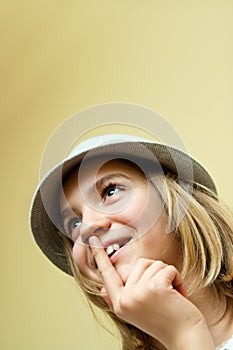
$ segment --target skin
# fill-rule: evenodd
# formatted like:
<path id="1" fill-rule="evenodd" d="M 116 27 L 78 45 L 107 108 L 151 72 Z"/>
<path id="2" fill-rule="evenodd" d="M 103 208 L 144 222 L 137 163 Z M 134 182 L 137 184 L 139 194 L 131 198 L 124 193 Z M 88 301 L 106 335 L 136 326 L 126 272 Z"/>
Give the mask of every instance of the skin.
<path id="1" fill-rule="evenodd" d="M 72 208 L 73 212 L 69 213 L 64 219 L 64 225 L 67 226 L 67 222 L 80 218 L 82 222 L 80 229 L 82 237 L 86 240 L 96 232 L 102 242 L 110 240 L 121 235 L 132 236 L 133 241 L 125 247 L 119 258 L 113 265 L 125 283 L 133 267 L 139 258 L 144 258 L 156 260 L 161 260 L 178 268 L 181 266 L 181 254 L 178 241 L 175 238 L 174 234 L 165 234 L 167 220 L 163 210 L 162 203 L 158 194 L 154 187 L 148 184 L 140 171 L 116 160 L 105 164 L 98 173 L 96 180 L 93 176 L 92 182 L 89 175 L 93 169 L 92 166 L 86 168 L 78 187 L 77 184 L 77 172 L 72 173 L 64 185 L 65 200 L 61 200 L 61 210 L 66 212 L 68 208 Z M 76 263 L 84 274 L 91 279 L 97 282 L 102 282 L 102 278 L 99 273 L 98 269 L 93 268 L 93 255 L 88 244 L 80 244 L 76 243 L 73 249 L 73 256 Z M 113 174 L 123 174 L 126 178 L 118 176 L 103 184 L 101 188 L 98 188 L 98 199 L 94 193 L 89 194 L 89 188 L 99 180 Z M 120 189 L 107 198 L 101 198 L 101 192 L 105 185 L 109 185 L 109 191 L 115 185 Z M 73 237 L 78 237 L 74 229 Z"/>
<path id="2" fill-rule="evenodd" d="M 65 213 L 64 218 L 64 226 L 75 228 L 69 231 L 75 241 L 73 248 L 73 259 L 81 271 L 90 279 L 103 284 L 102 294 L 109 306 L 116 315 L 152 336 L 159 349 L 177 350 L 216 349 L 207 324 L 201 311 L 186 296 L 184 283 L 179 272 L 182 266 L 181 253 L 178 242 L 174 233 L 166 234 L 166 217 L 160 197 L 154 187 L 148 183 L 140 171 L 118 160 L 112 160 L 101 167 L 99 171 L 94 172 L 96 176 L 90 176 L 93 172 L 93 164 L 89 164 L 84 170 L 83 176 L 77 179 L 77 170 L 71 174 L 64 184 L 64 191 L 65 197 L 61 197 L 60 210 Z M 118 234 L 133 238 L 120 252 L 114 261 L 110 261 L 104 249 L 105 244 L 109 240 L 114 242 Z M 101 179 L 101 186 L 97 185 L 97 191 L 92 190 L 94 185 Z M 109 181 L 105 180 L 117 173 L 119 175 Z M 79 242 L 81 236 L 84 243 Z"/>

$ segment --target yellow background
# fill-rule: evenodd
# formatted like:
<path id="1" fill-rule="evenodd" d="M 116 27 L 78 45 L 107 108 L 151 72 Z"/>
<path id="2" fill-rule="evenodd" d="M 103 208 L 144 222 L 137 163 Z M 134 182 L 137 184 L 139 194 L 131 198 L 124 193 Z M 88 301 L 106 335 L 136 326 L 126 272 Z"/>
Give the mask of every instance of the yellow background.
<path id="1" fill-rule="evenodd" d="M 68 117 L 81 109 L 105 102 L 122 101 L 148 106 L 165 116 L 174 126 L 182 137 L 190 153 L 208 169 L 216 181 L 221 196 L 232 207 L 233 190 L 232 186 L 233 114 L 233 43 L 233 0 L 215 0 L 161 0 L 135 1 L 125 0 L 114 1 L 108 0 L 56 0 L 26 1 L 9 0 L 0 2 L 1 84 L 1 221 L 1 328 L 0 348 L 6 350 L 25 350 L 118 349 L 118 343 L 102 329 L 98 328 L 72 279 L 61 272 L 45 259 L 31 238 L 28 226 L 28 214 L 32 195 L 38 181 L 40 159 L 45 145 L 55 128 Z"/>

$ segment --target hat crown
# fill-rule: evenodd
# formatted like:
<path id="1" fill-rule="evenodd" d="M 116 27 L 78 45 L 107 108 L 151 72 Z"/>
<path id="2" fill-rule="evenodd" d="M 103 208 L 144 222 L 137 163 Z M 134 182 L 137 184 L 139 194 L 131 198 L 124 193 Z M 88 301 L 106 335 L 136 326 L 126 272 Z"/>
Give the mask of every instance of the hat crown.
<path id="1" fill-rule="evenodd" d="M 77 155 L 78 154 L 88 151 L 88 150 L 107 145 L 117 144 L 127 142 L 153 142 L 144 138 L 133 135 L 127 134 L 104 134 L 106 135 L 101 135 L 92 137 L 85 140 L 79 144 L 70 152 L 69 157 L 72 157 Z"/>

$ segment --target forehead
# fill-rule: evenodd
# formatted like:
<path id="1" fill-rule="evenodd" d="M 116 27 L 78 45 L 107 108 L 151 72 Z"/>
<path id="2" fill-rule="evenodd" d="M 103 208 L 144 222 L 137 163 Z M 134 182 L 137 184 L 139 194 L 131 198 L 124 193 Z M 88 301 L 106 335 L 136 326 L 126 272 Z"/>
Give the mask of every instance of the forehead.
<path id="1" fill-rule="evenodd" d="M 145 176 L 143 172 L 137 164 L 127 160 L 123 159 L 114 159 L 112 160 L 104 161 L 104 160 L 96 162 L 96 160 L 86 162 L 84 167 L 78 167 L 74 168 L 68 176 L 63 183 L 63 192 L 60 197 L 61 203 L 65 203 L 67 198 L 72 198 L 78 194 L 79 194 L 80 190 L 86 192 L 84 193 L 95 191 L 95 187 L 99 181 L 102 183 L 102 180 L 111 182 L 111 180 L 114 181 L 122 176 L 126 179 L 134 181 L 140 180 L 144 180 Z M 65 196 L 64 198 L 63 193 Z"/>
<path id="2" fill-rule="evenodd" d="M 63 183 L 63 187 L 66 187 L 66 184 L 71 181 L 76 181 L 76 185 L 78 183 L 88 182 L 91 183 L 97 181 L 98 179 L 106 174 L 113 173 L 111 174 L 118 173 L 127 174 L 133 176 L 144 176 L 144 172 L 137 163 L 131 161 L 126 159 L 117 159 L 107 160 L 107 162 L 104 158 L 96 160 L 97 159 L 90 160 L 83 165 L 79 166 L 72 170 L 72 171 L 68 176 Z"/>
<path id="3" fill-rule="evenodd" d="M 111 160 L 104 163 L 100 166 L 97 172 L 97 175 L 101 176 L 102 173 L 105 173 L 117 171 L 124 173 L 134 174 L 138 175 L 139 173 L 142 174 L 143 174 L 143 172 L 141 168 L 135 163 L 129 160 L 125 159 L 113 159 L 115 160 Z"/>

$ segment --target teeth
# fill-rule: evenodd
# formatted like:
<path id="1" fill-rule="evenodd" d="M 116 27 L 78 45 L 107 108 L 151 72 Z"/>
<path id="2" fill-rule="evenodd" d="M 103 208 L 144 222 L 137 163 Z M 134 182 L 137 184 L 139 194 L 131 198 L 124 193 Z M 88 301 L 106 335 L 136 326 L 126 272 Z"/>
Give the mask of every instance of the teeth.
<path id="1" fill-rule="evenodd" d="M 120 247 L 121 246 L 117 243 L 115 243 L 113 244 L 108 246 L 106 250 L 106 252 L 108 256 L 113 253 L 113 252 L 118 250 Z"/>

